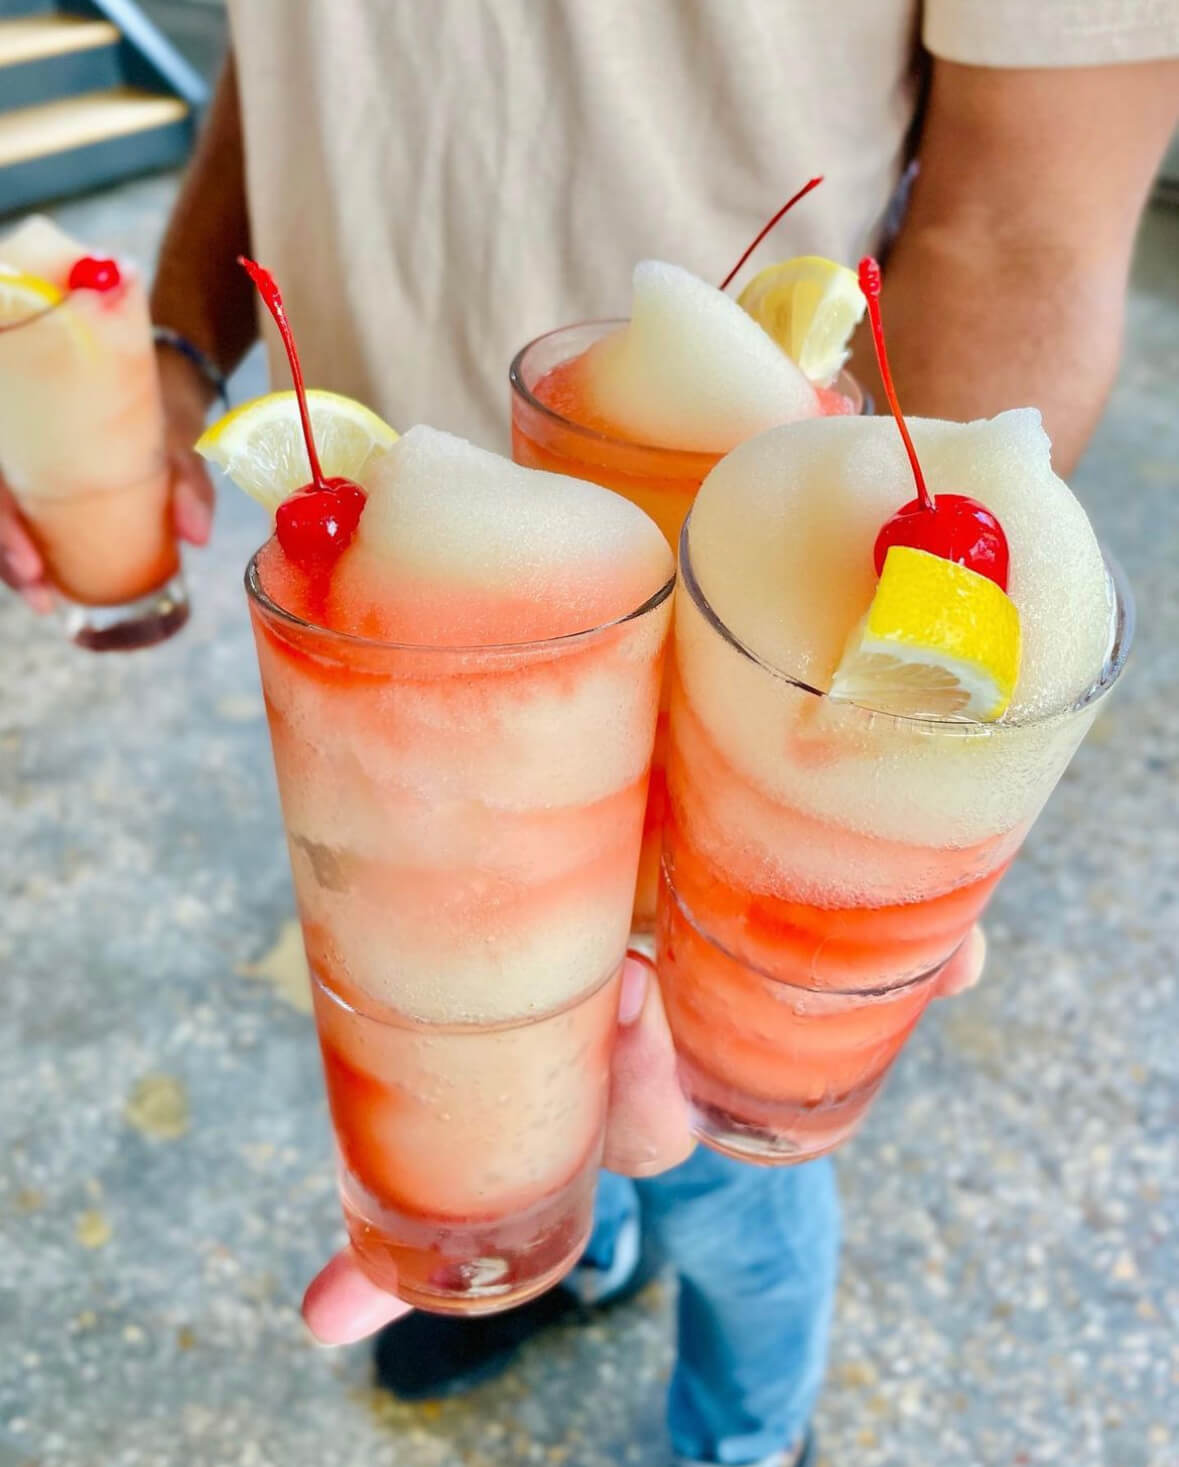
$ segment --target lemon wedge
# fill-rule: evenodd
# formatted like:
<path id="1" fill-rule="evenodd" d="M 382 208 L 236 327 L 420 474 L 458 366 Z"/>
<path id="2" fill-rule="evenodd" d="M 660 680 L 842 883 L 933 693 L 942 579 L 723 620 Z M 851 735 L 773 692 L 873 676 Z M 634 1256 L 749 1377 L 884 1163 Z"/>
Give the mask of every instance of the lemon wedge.
<path id="1" fill-rule="evenodd" d="M 205 431 L 195 445 L 196 451 L 227 474 L 235 484 L 273 513 L 287 496 L 309 481 L 310 472 L 295 392 L 290 390 L 263 395 L 231 410 Z M 373 455 L 389 448 L 399 435 L 371 410 L 353 399 L 329 391 L 309 390 L 307 396 L 314 437 L 325 476 L 341 476 L 363 483 L 364 469 Z"/>
<path id="2" fill-rule="evenodd" d="M 815 385 L 826 386 L 832 382 L 848 358 L 848 343 L 867 306 L 854 271 L 824 257 L 802 256 L 765 267 L 741 291 L 738 302 Z"/>
<path id="3" fill-rule="evenodd" d="M 932 554 L 903 546 L 891 547 L 871 607 L 852 634 L 833 680 L 829 696 L 888 714 L 988 722 L 998 719 L 1009 706 L 1018 677 L 1021 645 L 1019 613 L 1013 602 L 993 581 L 965 567 Z"/>
<path id="4" fill-rule="evenodd" d="M 0 264 L 0 326 L 16 325 L 57 305 L 64 299 L 64 292 L 47 280 Z"/>

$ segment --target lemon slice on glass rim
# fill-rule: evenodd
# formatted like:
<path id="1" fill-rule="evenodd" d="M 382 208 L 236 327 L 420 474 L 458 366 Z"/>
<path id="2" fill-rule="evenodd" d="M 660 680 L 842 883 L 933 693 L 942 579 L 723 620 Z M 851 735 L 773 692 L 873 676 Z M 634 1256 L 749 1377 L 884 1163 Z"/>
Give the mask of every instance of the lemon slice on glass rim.
<path id="1" fill-rule="evenodd" d="M 65 298 L 65 293 L 51 282 L 0 263 L 0 328 L 15 326 L 56 306 Z"/>
<path id="2" fill-rule="evenodd" d="M 273 513 L 286 497 L 309 481 L 310 471 L 295 391 L 287 390 L 261 396 L 232 409 L 206 430 L 195 444 L 196 451 L 223 471 L 240 488 Z M 373 456 L 389 448 L 398 438 L 397 432 L 361 403 L 340 394 L 313 389 L 306 394 L 315 442 L 325 475 L 363 483 L 365 467 Z"/>
<path id="3" fill-rule="evenodd" d="M 837 262 L 818 256 L 801 256 L 765 267 L 744 287 L 737 302 L 797 364 L 812 383 L 825 387 L 834 380 L 849 356 L 848 343 L 867 306 L 855 272 Z"/>
<path id="4" fill-rule="evenodd" d="M 831 685 L 830 698 L 884 713 L 908 717 L 990 722 L 1000 718 L 1010 704 L 1019 674 L 1021 643 L 1019 610 L 997 584 L 969 568 L 924 551 L 896 545 L 889 550 L 871 607 L 853 631 Z"/>

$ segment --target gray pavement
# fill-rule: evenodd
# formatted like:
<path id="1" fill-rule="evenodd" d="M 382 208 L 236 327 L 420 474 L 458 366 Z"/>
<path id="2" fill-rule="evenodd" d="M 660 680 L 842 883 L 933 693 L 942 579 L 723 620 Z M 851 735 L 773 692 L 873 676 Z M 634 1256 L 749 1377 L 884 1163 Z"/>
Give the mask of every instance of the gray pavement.
<path id="1" fill-rule="evenodd" d="M 76 651 L 7 597 L 0 601 L 0 956 L 5 1003 L 0 1032 L 0 1467 L 496 1467 L 510 1463 L 653 1467 L 666 1461 L 660 1398 L 671 1362 L 671 1285 L 661 1282 L 604 1323 L 565 1331 L 527 1352 L 506 1380 L 457 1403 L 401 1407 L 372 1390 L 368 1350 L 320 1351 L 306 1337 L 296 1311 L 302 1285 L 340 1237 L 317 1058 L 291 921 L 291 895 L 239 572 L 264 525 L 240 494 L 225 492 L 213 549 L 187 560 L 195 612 L 186 634 L 154 652 L 99 658 Z M 1149 215 L 1137 259 L 1126 360 L 1114 401 L 1076 483 L 1102 535 L 1125 564 L 1140 599 L 1139 643 L 1124 687 L 1069 772 L 991 910 L 991 967 L 981 988 L 927 1016 L 863 1134 L 840 1158 L 848 1237 L 831 1376 L 818 1419 L 826 1467 L 1174 1467 L 1179 1460 L 1179 997 L 1174 956 L 1179 929 L 1179 837 L 1176 820 L 1179 659 L 1179 213 Z M 157 178 L 58 211 L 83 236 L 150 261 L 174 182 Z"/>

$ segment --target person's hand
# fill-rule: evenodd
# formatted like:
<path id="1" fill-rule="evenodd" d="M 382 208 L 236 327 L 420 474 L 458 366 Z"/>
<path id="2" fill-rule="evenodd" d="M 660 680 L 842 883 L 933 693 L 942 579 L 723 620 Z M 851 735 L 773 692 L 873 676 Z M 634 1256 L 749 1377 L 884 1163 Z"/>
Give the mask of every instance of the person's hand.
<path id="1" fill-rule="evenodd" d="M 172 349 L 161 349 L 156 352 L 164 413 L 166 450 L 171 474 L 172 514 L 177 537 L 200 547 L 209 540 L 215 492 L 203 461 L 192 449 L 202 431 L 212 391 L 192 363 Z M 52 610 L 55 599 L 42 556 L 22 518 L 11 491 L 0 476 L 0 580 L 18 592 L 33 611 L 44 614 Z"/>
<path id="2" fill-rule="evenodd" d="M 677 1081 L 674 1050 L 652 964 L 632 952 L 625 963 L 617 1041 L 612 1066 L 611 1092 L 603 1165 L 614 1172 L 638 1177 L 655 1175 L 684 1161 L 694 1149 L 686 1104 Z M 412 1306 L 375 1286 L 362 1271 L 351 1247 L 343 1248 L 314 1279 L 303 1298 L 303 1318 L 314 1337 L 325 1346 L 357 1342 L 410 1311 Z M 980 980 L 987 946 L 981 928 L 975 926 L 943 970 L 936 997 L 943 998 L 963 992 Z"/>
<path id="3" fill-rule="evenodd" d="M 174 349 L 161 347 L 156 354 L 164 413 L 166 446 L 171 473 L 173 523 L 178 537 L 196 546 L 205 546 L 210 536 L 215 496 L 212 482 L 204 462 L 192 447 L 203 431 L 209 407 L 214 395 L 209 384 L 192 362 Z"/>
<path id="4" fill-rule="evenodd" d="M 46 579 L 43 560 L 23 521 L 11 492 L 0 476 L 0 581 L 17 591 L 32 610 L 40 614 L 51 612 L 54 602 L 53 592 Z"/>
<path id="5" fill-rule="evenodd" d="M 677 1165 L 691 1154 L 695 1144 L 689 1125 L 687 1107 L 677 1081 L 673 1047 L 652 963 L 632 952 L 624 964 L 618 1028 L 613 1060 L 603 1166 L 630 1176 L 651 1176 Z M 411 1310 L 411 1306 L 375 1286 L 361 1270 L 352 1249 L 345 1246 L 313 1280 L 303 1300 L 303 1316 L 312 1334 L 323 1344 L 337 1345 L 357 1341 Z"/>
<path id="6" fill-rule="evenodd" d="M 629 1176 L 653 1176 L 684 1161 L 694 1148 L 686 1105 L 676 1077 L 674 1050 L 652 964 L 632 952 L 625 963 L 617 1042 L 612 1063 L 612 1078 L 603 1166 Z M 360 1340 L 410 1311 L 412 1306 L 375 1286 L 363 1272 L 351 1247 L 342 1248 L 315 1278 L 303 1298 L 303 1317 L 312 1334 L 321 1344 L 338 1345 Z M 942 999 L 964 992 L 980 980 L 987 948 L 982 928 L 975 926 L 942 971 L 936 996 Z"/>
<path id="7" fill-rule="evenodd" d="M 955 997 L 976 985 L 981 977 L 985 966 L 987 947 L 985 934 L 981 926 L 975 925 L 943 969 L 939 979 L 936 997 L 941 998 Z"/>

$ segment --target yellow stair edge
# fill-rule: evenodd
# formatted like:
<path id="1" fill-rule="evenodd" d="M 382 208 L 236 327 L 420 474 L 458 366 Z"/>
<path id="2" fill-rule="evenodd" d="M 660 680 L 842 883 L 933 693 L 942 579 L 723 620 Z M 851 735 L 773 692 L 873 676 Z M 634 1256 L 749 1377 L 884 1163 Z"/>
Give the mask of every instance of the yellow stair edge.
<path id="1" fill-rule="evenodd" d="M 0 168 L 151 129 L 183 119 L 190 112 L 187 104 L 179 98 L 163 96 L 128 86 L 74 96 L 0 114 Z"/>
<path id="2" fill-rule="evenodd" d="M 109 21 L 65 14 L 51 14 L 0 19 L 0 69 L 74 52 L 100 48 L 116 43 L 120 37 L 119 29 Z"/>

